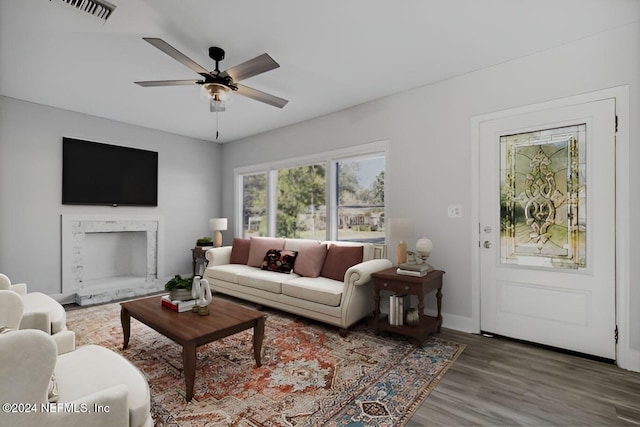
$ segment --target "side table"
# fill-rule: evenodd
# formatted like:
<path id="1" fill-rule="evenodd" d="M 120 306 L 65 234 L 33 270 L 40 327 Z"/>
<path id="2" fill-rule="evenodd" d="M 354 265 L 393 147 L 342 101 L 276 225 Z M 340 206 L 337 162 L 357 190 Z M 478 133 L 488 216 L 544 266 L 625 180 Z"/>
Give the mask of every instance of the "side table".
<path id="1" fill-rule="evenodd" d="M 396 333 L 412 337 L 417 345 L 421 345 L 431 334 L 439 332 L 442 324 L 441 306 L 442 296 L 442 279 L 445 272 L 440 270 L 435 270 L 422 277 L 417 277 L 401 275 L 396 272 L 397 267 L 388 269 L 371 274 L 374 287 L 375 309 L 372 327 L 377 331 L 384 331 Z M 398 294 L 411 295 L 417 296 L 418 302 L 419 323 L 414 326 L 405 325 L 399 326 L 391 325 L 386 316 L 382 316 L 380 310 L 380 294 L 383 290 Z M 424 314 L 424 296 L 436 290 L 437 308 L 437 317 L 429 316 Z"/>
<path id="2" fill-rule="evenodd" d="M 196 267 L 199 261 L 203 262 L 205 269 L 208 262 L 205 256 L 207 251 L 213 247 L 211 246 L 195 246 L 192 250 L 192 262 L 193 276 L 197 275 L 196 274 Z"/>

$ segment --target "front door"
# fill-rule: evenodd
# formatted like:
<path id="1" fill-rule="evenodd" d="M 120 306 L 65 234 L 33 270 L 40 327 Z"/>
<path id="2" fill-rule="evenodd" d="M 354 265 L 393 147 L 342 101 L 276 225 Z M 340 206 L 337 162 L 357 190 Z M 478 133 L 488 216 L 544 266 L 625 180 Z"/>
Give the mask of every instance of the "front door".
<path id="1" fill-rule="evenodd" d="M 615 358 L 615 99 L 604 100 L 540 111 L 480 122 L 480 188 L 479 201 L 481 330 L 505 336 L 611 359 Z"/>

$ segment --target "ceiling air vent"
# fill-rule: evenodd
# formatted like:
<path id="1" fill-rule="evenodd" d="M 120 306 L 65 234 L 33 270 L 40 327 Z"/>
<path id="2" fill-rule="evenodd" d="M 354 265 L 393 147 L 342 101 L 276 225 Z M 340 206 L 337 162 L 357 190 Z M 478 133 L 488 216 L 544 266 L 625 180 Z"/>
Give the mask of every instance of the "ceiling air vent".
<path id="1" fill-rule="evenodd" d="M 106 1 L 102 0 L 61 0 L 68 4 L 74 6 L 78 9 L 84 11 L 101 19 L 107 20 L 115 10 L 116 6 Z"/>

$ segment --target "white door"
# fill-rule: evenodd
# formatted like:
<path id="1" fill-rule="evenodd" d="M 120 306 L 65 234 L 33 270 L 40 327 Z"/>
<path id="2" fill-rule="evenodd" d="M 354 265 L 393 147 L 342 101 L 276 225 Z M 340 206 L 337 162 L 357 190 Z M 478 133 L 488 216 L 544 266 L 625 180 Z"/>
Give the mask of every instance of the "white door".
<path id="1" fill-rule="evenodd" d="M 481 330 L 488 332 L 615 360 L 615 99 L 606 99 L 599 101 L 480 122 L 480 181 L 479 208 L 481 315 Z"/>

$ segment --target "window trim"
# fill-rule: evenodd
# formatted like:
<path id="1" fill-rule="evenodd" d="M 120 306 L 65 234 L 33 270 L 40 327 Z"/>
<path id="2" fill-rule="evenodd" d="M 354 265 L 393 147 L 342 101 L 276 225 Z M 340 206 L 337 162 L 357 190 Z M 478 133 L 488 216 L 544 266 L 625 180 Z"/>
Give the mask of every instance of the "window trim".
<path id="1" fill-rule="evenodd" d="M 242 179 L 243 175 L 266 174 L 267 178 L 267 235 L 273 237 L 276 232 L 276 210 L 271 208 L 277 205 L 277 191 L 275 183 L 277 179 L 277 171 L 280 169 L 301 167 L 312 164 L 324 164 L 327 172 L 327 229 L 326 240 L 337 240 L 337 227 L 333 227 L 337 222 L 337 169 L 336 165 L 337 161 L 354 160 L 364 157 L 385 156 L 385 193 L 387 192 L 388 140 L 382 140 L 349 147 L 298 157 L 296 157 L 234 168 L 234 236 L 243 236 L 243 228 L 242 211 L 243 207 L 242 186 Z M 387 198 L 385 195 L 385 209 Z"/>

